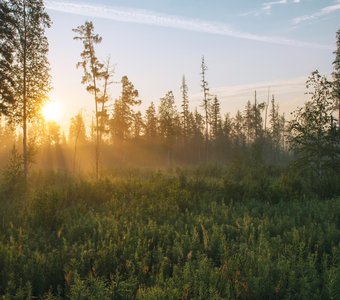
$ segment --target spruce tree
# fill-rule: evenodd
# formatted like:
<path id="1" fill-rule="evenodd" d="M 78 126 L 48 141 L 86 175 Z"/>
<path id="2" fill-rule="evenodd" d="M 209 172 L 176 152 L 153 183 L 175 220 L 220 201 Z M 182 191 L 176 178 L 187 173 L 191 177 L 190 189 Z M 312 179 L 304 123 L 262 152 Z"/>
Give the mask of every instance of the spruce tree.
<path id="1" fill-rule="evenodd" d="M 218 100 L 217 96 L 215 96 L 211 105 L 210 114 L 210 119 L 211 133 L 212 139 L 216 141 L 220 135 L 222 131 L 221 121 L 220 104 L 219 100 Z"/>
<path id="2" fill-rule="evenodd" d="M 121 80 L 122 88 L 121 97 L 115 102 L 114 109 L 114 122 L 116 127 L 115 129 L 117 137 L 123 141 L 128 139 L 130 137 L 132 129 L 132 125 L 134 121 L 135 115 L 134 116 L 133 106 L 140 105 L 142 101 L 138 99 L 139 94 L 137 89 L 135 89 L 133 84 L 129 80 L 127 76 L 123 76 Z"/>
<path id="3" fill-rule="evenodd" d="M 187 142 L 189 134 L 189 108 L 188 89 L 188 87 L 186 83 L 185 77 L 183 74 L 182 81 L 181 89 L 182 97 L 182 101 L 181 108 L 182 106 L 181 117 L 182 133 L 184 141 Z"/>
<path id="4" fill-rule="evenodd" d="M 145 118 L 145 135 L 148 139 L 152 140 L 157 137 L 157 125 L 158 121 L 157 119 L 156 110 L 155 106 L 153 102 L 151 102 L 150 106 L 147 108 Z"/>
<path id="5" fill-rule="evenodd" d="M 159 112 L 159 118 L 160 134 L 163 139 L 165 145 L 167 150 L 168 158 L 168 165 L 170 166 L 172 163 L 172 151 L 174 142 L 179 132 L 179 116 L 175 104 L 175 100 L 172 91 L 169 91 L 164 97 L 160 99 Z"/>

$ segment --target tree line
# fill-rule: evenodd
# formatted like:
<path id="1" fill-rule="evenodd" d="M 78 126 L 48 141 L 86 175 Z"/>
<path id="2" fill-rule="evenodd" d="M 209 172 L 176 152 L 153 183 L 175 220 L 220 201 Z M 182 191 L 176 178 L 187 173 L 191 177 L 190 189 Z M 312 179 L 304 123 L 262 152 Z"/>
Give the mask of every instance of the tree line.
<path id="1" fill-rule="evenodd" d="M 45 143 L 53 145 L 68 144 L 73 147 L 73 170 L 80 148 L 87 144 L 95 144 L 95 174 L 98 179 L 100 172 L 100 167 L 106 164 L 102 156 L 104 149 L 111 145 L 120 145 L 120 150 L 124 152 L 127 146 L 134 147 L 136 152 L 142 148 L 153 153 L 161 153 L 168 167 L 178 163 L 195 163 L 225 162 L 242 158 L 274 164 L 282 164 L 293 159 L 300 169 L 306 169 L 314 176 L 322 174 L 332 174 L 339 170 L 340 103 L 340 29 L 337 33 L 337 44 L 332 81 L 315 71 L 311 74 L 306 85 L 310 98 L 305 106 L 294 111 L 290 121 L 280 112 L 278 102 L 273 95 L 264 102 L 259 101 L 255 91 L 253 101 L 248 101 L 243 111 L 239 111 L 233 116 L 222 114 L 218 95 L 211 95 L 207 78 L 208 67 L 203 56 L 200 67 L 202 96 L 201 106 L 193 111 L 189 109 L 190 100 L 185 75 L 180 85 L 181 97 L 180 107 L 177 107 L 173 91 L 169 91 L 159 99 L 158 106 L 152 101 L 144 113 L 137 109 L 141 102 L 138 91 L 126 75 L 121 78 L 121 95 L 111 103 L 109 89 L 114 72 L 109 58 L 103 62 L 96 56 L 96 49 L 102 40 L 101 36 L 95 32 L 93 23 L 88 21 L 74 29 L 75 39 L 83 43 L 83 47 L 77 67 L 84 69 L 81 81 L 93 96 L 95 114 L 88 135 L 84 119 L 80 113 L 72 118 L 68 138 L 61 134 L 58 125 L 51 123 L 43 126 L 39 112 L 47 97 L 50 87 L 49 63 L 47 59 L 48 45 L 44 30 L 52 24 L 41 0 L 5 0 L 0 3 L 1 22 L 0 33 L 0 115 L 10 123 L 21 128 L 23 172 L 27 178 L 29 163 L 34 153 L 33 146 L 43 142 L 43 130 L 46 135 Z M 9 135 L 8 125 L 1 124 L 1 136 Z M 39 137 L 34 139 L 31 146 L 29 137 Z"/>

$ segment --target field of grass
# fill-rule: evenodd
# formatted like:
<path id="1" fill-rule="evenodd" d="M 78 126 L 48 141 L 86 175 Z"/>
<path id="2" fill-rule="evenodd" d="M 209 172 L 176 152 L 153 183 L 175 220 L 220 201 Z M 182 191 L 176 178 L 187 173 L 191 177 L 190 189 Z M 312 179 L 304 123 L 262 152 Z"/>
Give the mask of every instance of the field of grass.
<path id="1" fill-rule="evenodd" d="M 29 192 L 25 195 L 20 191 L 20 186 L 3 181 L 0 196 L 0 298 L 8 299 L 144 299 L 340 299 L 340 198 L 322 200 L 294 192 L 294 183 L 284 184 L 288 179 L 281 176 L 271 180 L 232 173 L 218 169 L 196 169 L 167 172 L 126 170 L 96 182 L 87 178 L 76 179 L 60 174 L 34 174 L 31 179 Z"/>

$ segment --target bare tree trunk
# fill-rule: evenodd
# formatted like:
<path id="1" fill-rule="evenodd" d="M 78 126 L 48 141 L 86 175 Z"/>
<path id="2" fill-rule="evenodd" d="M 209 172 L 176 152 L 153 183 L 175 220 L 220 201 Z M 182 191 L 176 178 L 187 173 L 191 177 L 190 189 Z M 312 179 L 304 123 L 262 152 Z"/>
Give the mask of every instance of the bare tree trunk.
<path id="1" fill-rule="evenodd" d="M 96 136 L 95 155 L 96 175 L 96 180 L 98 180 L 99 176 L 99 138 L 100 138 L 99 134 L 99 130 L 98 109 L 97 88 L 96 83 L 96 77 L 97 75 L 94 68 L 93 61 L 93 54 L 91 51 L 91 66 L 93 78 L 94 92 L 95 101 L 95 105 L 96 125 Z"/>
<path id="2" fill-rule="evenodd" d="M 23 160 L 24 174 L 25 184 L 27 183 L 28 173 L 28 159 L 27 138 L 27 85 L 26 87 L 27 81 L 26 83 L 27 75 L 27 61 L 26 63 L 27 55 L 27 46 L 26 41 L 27 43 L 26 20 L 26 1 L 24 1 L 24 37 L 23 62 Z"/>

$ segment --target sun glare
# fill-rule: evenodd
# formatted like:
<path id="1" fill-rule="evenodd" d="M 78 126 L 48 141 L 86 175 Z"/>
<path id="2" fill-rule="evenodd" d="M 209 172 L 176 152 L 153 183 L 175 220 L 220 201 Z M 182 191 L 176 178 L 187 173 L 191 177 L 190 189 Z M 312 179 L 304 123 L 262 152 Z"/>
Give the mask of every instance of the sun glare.
<path id="1" fill-rule="evenodd" d="M 42 109 L 42 114 L 45 120 L 48 121 L 55 121 L 55 122 L 59 120 L 61 115 L 61 108 L 60 103 L 56 102 L 47 102 L 43 108 Z"/>

